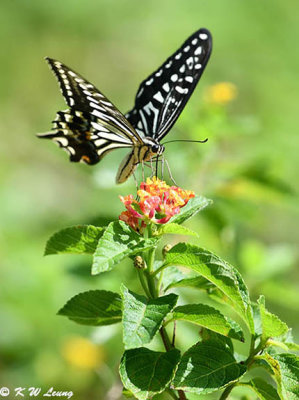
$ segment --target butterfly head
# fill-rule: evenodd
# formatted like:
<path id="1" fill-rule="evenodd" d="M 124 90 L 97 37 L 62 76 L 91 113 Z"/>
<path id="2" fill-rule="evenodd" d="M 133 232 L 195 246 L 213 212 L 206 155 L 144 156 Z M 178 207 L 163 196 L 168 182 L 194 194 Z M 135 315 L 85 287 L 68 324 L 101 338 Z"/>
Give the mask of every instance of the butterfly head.
<path id="1" fill-rule="evenodd" d="M 165 148 L 158 140 L 148 136 L 146 137 L 144 137 L 143 140 L 144 144 L 147 149 L 147 152 L 146 157 L 148 160 L 154 156 L 159 156 L 164 152 Z"/>
<path id="2" fill-rule="evenodd" d="M 154 143 L 151 147 L 151 152 L 157 155 L 161 155 L 164 152 L 165 148 L 164 146 L 158 143 Z"/>

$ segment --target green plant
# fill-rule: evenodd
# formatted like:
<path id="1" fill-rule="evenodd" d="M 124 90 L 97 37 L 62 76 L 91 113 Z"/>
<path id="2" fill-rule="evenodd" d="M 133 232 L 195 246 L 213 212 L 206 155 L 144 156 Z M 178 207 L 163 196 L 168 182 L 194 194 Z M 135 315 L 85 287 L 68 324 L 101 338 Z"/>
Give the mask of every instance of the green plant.
<path id="1" fill-rule="evenodd" d="M 238 270 L 213 253 L 197 245 L 180 242 L 173 246 L 163 246 L 161 260 L 156 259 L 158 245 L 165 234 L 173 234 L 197 236 L 195 232 L 181 224 L 212 203 L 207 199 L 176 187 L 171 187 L 156 178 L 142 183 L 136 201 L 132 195 L 120 198 L 126 208 L 117 221 L 111 222 L 106 228 L 89 225 L 69 227 L 56 233 L 48 241 L 45 254 L 70 253 L 93 255 L 92 274 L 96 275 L 113 269 L 126 257 L 132 258 L 144 295 L 135 293 L 122 284 L 119 294 L 101 289 L 81 293 L 71 298 L 58 313 L 79 324 L 101 326 L 122 322 L 124 350 L 119 370 L 124 389 L 124 395 L 144 400 L 164 392 L 175 398 L 186 399 L 187 392 L 202 395 L 223 389 L 220 400 L 226 399 L 235 386 L 244 386 L 252 389 L 260 399 L 297 399 L 299 395 L 298 376 L 299 358 L 290 352 L 298 350 L 299 346 L 293 343 L 290 330 L 285 323 L 266 309 L 264 297 L 260 296 L 256 303 L 250 300 L 248 290 Z M 208 297 L 229 306 L 243 322 L 241 326 L 216 308 L 201 303 L 176 305 L 180 297 L 171 291 L 181 287 L 190 287 L 205 291 Z M 198 341 L 182 354 L 176 346 L 176 323 L 181 320 L 200 327 Z M 263 367 L 274 380 L 271 385 L 261 377 L 248 379 L 248 372 L 256 367 Z M 245 337 L 249 338 L 248 354 L 244 357 L 235 352 L 233 341 L 245 342 Z M 143 347 L 150 344 L 156 335 L 160 335 L 164 348 L 162 352 Z"/>

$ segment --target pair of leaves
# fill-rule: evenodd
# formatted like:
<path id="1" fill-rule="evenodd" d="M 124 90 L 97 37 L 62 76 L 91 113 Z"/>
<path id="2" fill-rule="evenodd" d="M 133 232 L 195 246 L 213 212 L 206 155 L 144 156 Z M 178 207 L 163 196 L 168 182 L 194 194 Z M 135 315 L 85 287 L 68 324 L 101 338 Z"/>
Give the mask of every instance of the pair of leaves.
<path id="1" fill-rule="evenodd" d="M 96 274 L 110 270 L 127 256 L 131 256 L 140 252 L 151 248 L 155 246 L 157 242 L 158 238 L 151 238 L 145 239 L 134 231 L 126 224 L 122 221 L 116 221 L 111 223 L 105 228 L 96 227 L 91 225 L 75 226 L 59 231 L 50 238 L 46 246 L 45 255 L 62 253 L 85 254 L 93 254 L 92 274 Z"/>
<path id="2" fill-rule="evenodd" d="M 245 373 L 246 368 L 235 360 L 231 351 L 226 347 L 224 347 L 222 342 L 217 340 L 209 340 L 198 343 L 192 347 L 180 358 L 180 354 L 178 350 L 174 349 L 166 353 L 155 352 L 145 348 L 134 349 L 125 351 L 120 366 L 120 376 L 125 387 L 133 393 L 135 397 L 141 400 L 145 400 L 165 390 L 170 383 L 176 390 L 183 390 L 199 394 L 206 394 L 217 390 L 239 379 Z"/>
<path id="3" fill-rule="evenodd" d="M 176 266 L 180 265 L 191 269 L 196 272 L 214 285 L 224 294 L 227 301 L 237 311 L 247 324 L 251 332 L 254 333 L 254 327 L 253 318 L 248 290 L 239 272 L 233 267 L 219 257 L 209 251 L 194 245 L 183 243 L 178 243 L 166 254 L 164 267 Z"/>
<path id="4" fill-rule="evenodd" d="M 97 326 L 109 325 L 123 321 L 123 340 L 126 349 L 139 347 L 150 342 L 160 328 L 164 319 L 176 304 L 178 296 L 174 294 L 171 294 L 150 300 L 143 296 L 138 295 L 130 291 L 123 285 L 121 295 L 109 291 L 101 290 L 88 291 L 77 295 L 70 299 L 58 313 L 60 315 L 66 316 L 71 320 L 79 324 Z"/>
<path id="5" fill-rule="evenodd" d="M 175 307 L 178 297 L 177 295 L 171 294 L 154 299 L 148 299 L 130 291 L 124 286 L 122 286 L 121 298 L 117 293 L 101 290 L 88 291 L 77 295 L 67 302 L 65 306 L 57 314 L 66 316 L 71 320 L 80 324 L 98 326 L 114 324 L 123 320 L 123 340 L 126 349 L 141 347 L 151 341 L 161 326 L 163 321 L 173 309 L 173 312 L 168 322 L 176 320 L 182 320 L 193 323 L 222 335 L 239 340 L 244 341 L 243 333 L 238 324 L 223 315 L 217 310 L 212 307 L 202 304 L 192 304 Z"/>

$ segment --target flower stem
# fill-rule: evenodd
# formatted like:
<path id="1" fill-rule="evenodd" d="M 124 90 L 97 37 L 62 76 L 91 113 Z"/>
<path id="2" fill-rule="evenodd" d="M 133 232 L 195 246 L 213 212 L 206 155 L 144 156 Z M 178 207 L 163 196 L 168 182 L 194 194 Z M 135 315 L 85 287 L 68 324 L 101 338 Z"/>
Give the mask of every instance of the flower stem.
<path id="1" fill-rule="evenodd" d="M 144 271 L 139 269 L 137 270 L 138 272 L 138 276 L 142 287 L 147 297 L 150 298 L 151 296 L 151 295 L 147 286 L 146 281 L 144 275 Z"/>
<path id="2" fill-rule="evenodd" d="M 160 333 L 164 346 L 166 350 L 167 351 L 171 350 L 172 346 L 167 332 L 165 328 L 165 327 L 162 326 L 160 329 L 159 333 Z"/>
<path id="3" fill-rule="evenodd" d="M 144 253 L 144 258 L 146 262 L 147 268 L 141 272 L 141 275 L 145 276 L 147 281 L 147 287 L 142 284 L 142 278 L 141 283 L 145 292 L 149 298 L 155 298 L 159 297 L 160 293 L 161 283 L 162 285 L 163 266 L 158 269 L 159 270 L 154 271 L 154 265 L 156 248 L 154 247 Z M 167 332 L 163 324 L 159 331 L 161 337 L 166 351 L 170 351 L 174 346 L 171 342 Z M 148 238 L 152 237 L 152 227 L 153 226 L 149 225 L 144 233 L 144 237 Z M 179 400 L 187 400 L 184 391 L 178 389 Z M 175 400 L 178 400 L 173 390 L 168 388 L 167 391 Z M 156 282 L 156 274 L 161 272 L 158 282 Z M 144 285 L 145 283 L 143 279 Z"/>
<path id="4" fill-rule="evenodd" d="M 227 399 L 233 388 L 235 387 L 236 383 L 232 383 L 234 384 L 229 385 L 224 391 L 221 396 L 219 400 L 223 400 Z"/>

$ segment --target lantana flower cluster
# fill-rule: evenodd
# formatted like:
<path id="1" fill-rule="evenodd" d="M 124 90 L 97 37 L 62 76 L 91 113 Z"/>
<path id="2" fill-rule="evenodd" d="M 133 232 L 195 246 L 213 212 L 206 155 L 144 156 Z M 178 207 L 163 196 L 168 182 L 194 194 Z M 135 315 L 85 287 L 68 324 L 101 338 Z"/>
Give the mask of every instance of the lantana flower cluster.
<path id="1" fill-rule="evenodd" d="M 181 208 L 185 206 L 191 198 L 195 196 L 194 192 L 185 190 L 179 187 L 166 185 L 166 182 L 160 180 L 159 178 L 154 177 L 152 178 L 147 178 L 146 182 L 142 182 L 137 193 L 139 200 L 134 199 L 133 195 L 120 196 L 120 199 L 127 209 L 120 214 L 119 219 L 125 222 L 137 232 L 142 233 L 146 227 L 148 225 L 152 223 L 157 224 L 164 224 L 168 222 L 170 218 L 179 213 Z"/>

